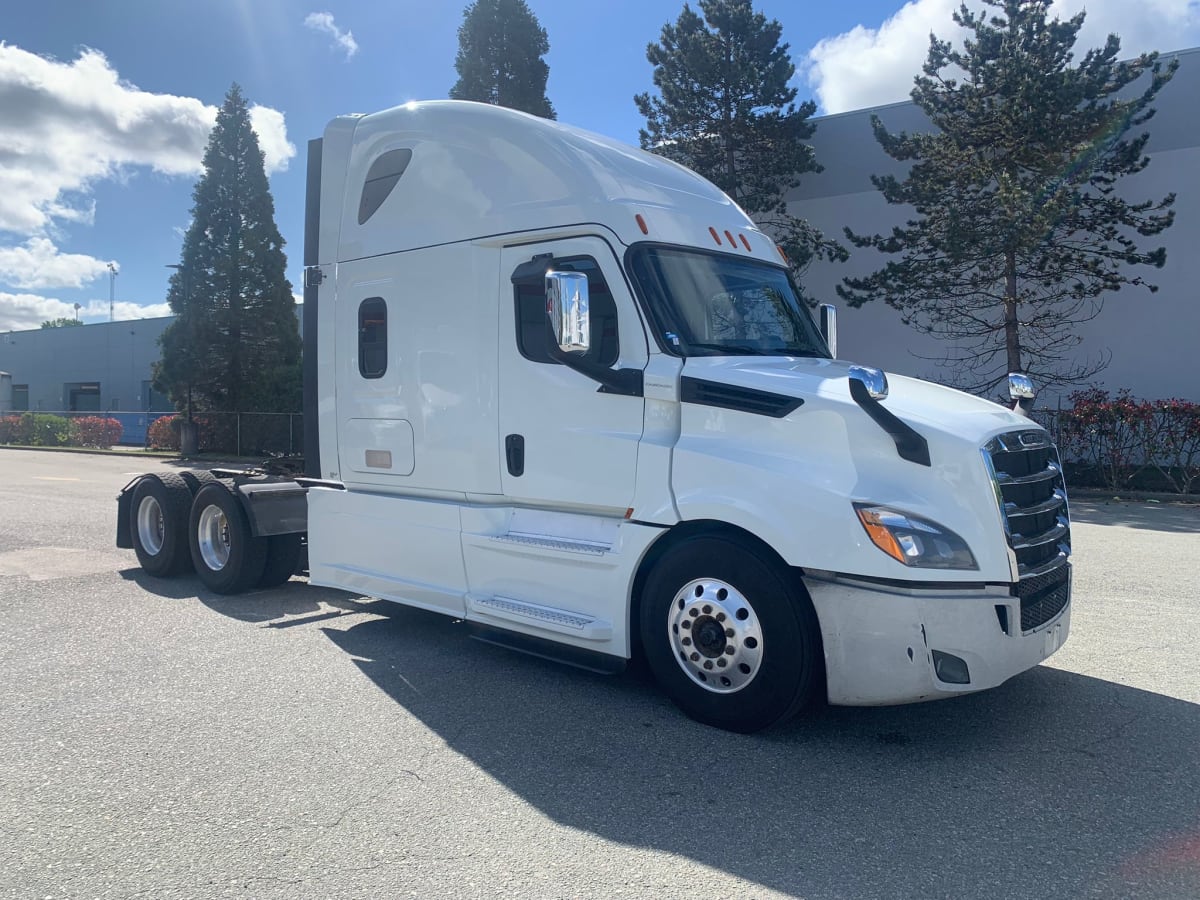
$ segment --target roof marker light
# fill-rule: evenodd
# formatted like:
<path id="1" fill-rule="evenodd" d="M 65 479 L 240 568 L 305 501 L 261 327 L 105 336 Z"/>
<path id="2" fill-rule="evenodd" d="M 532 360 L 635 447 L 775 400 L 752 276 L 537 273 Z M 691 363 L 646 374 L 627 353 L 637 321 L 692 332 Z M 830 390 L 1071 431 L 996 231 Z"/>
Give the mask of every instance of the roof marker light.
<path id="1" fill-rule="evenodd" d="M 742 243 L 745 247 L 748 252 L 753 252 L 751 246 L 743 233 L 739 233 L 739 237 Z"/>
<path id="2" fill-rule="evenodd" d="M 790 261 L 787 255 L 782 246 L 776 245 L 776 248 L 779 254 L 785 263 L 786 264 L 790 265 Z"/>
<path id="3" fill-rule="evenodd" d="M 648 227 L 643 217 L 640 213 L 635 215 L 635 219 L 642 233 L 648 235 Z"/>
<path id="4" fill-rule="evenodd" d="M 725 230 L 724 233 L 730 244 L 732 246 L 736 249 L 737 243 L 733 236 L 729 230 Z"/>
<path id="5" fill-rule="evenodd" d="M 721 244 L 721 239 L 719 235 L 714 227 L 710 226 L 709 231 L 713 238 L 715 242 L 719 245 Z"/>

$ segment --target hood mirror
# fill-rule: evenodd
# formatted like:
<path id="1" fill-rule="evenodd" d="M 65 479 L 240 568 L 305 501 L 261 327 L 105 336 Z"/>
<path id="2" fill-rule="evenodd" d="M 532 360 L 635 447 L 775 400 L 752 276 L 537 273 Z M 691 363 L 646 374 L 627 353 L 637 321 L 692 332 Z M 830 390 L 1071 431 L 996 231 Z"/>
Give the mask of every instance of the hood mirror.
<path id="1" fill-rule="evenodd" d="M 849 378 L 862 383 L 871 398 L 875 400 L 884 400 L 888 395 L 888 385 L 886 375 L 882 370 L 873 367 L 857 366 L 851 366 L 848 374 Z"/>

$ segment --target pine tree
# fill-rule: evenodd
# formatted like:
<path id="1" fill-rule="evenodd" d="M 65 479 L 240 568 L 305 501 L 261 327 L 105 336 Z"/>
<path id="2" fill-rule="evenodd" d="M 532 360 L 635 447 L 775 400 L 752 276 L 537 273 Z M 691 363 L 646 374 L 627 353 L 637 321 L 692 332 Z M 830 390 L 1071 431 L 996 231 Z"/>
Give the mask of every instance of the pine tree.
<path id="1" fill-rule="evenodd" d="M 1157 289 L 1125 266 L 1163 266 L 1165 249 L 1140 250 L 1137 238 L 1157 235 L 1172 224 L 1174 193 L 1158 201 L 1126 202 L 1115 191 L 1121 177 L 1145 170 L 1147 133 L 1126 134 L 1152 118 L 1151 101 L 1176 70 L 1177 61 L 1164 69 L 1154 53 L 1119 63 L 1120 42 L 1114 34 L 1075 64 L 1072 52 L 1084 13 L 1064 21 L 1047 18 L 1051 0 L 982 0 L 993 9 L 976 15 L 963 6 L 953 20 L 968 33 L 961 51 L 936 36 L 911 96 L 937 130 L 926 134 L 891 133 L 873 116 L 875 138 L 890 157 L 913 164 L 907 178 L 873 177 L 887 202 L 915 207 L 916 216 L 887 235 L 846 234 L 854 244 L 898 257 L 867 277 L 845 279 L 838 293 L 853 306 L 883 299 L 920 331 L 954 343 L 941 363 L 952 370 L 948 381 L 981 392 L 999 383 L 1009 371 L 1025 371 L 1047 384 L 1072 384 L 1088 380 L 1107 364 L 1107 359 L 1072 360 L 1079 339 L 1072 327 L 1099 314 L 1103 295 L 1127 285 Z"/>
<path id="2" fill-rule="evenodd" d="M 845 259 L 845 250 L 803 221 L 787 213 L 785 198 L 804 173 L 821 171 L 808 140 L 816 130 L 809 118 L 817 109 L 811 100 L 795 105 L 797 89 L 788 85 L 795 72 L 779 22 L 754 11 L 750 0 L 699 0 L 700 16 L 685 3 L 677 22 L 664 25 L 658 42 L 647 46 L 647 58 L 654 67 L 653 79 L 660 96 L 643 93 L 634 98 L 639 112 L 646 118 L 646 128 L 640 131 L 641 147 L 689 167 L 721 188 L 780 243 L 798 273 L 815 258 Z"/>
<path id="3" fill-rule="evenodd" d="M 465 9 L 463 22 L 458 31 L 459 48 L 455 63 L 459 78 L 449 93 L 450 98 L 483 102 L 522 111 L 550 119 L 557 117 L 545 93 L 549 67 L 542 58 L 550 51 L 547 34 L 524 0 L 476 0 Z"/>
<path id="4" fill-rule="evenodd" d="M 251 126 L 247 103 L 238 85 L 233 84 L 220 110 L 203 158 L 204 171 L 194 189 L 191 224 L 184 239 L 180 262 L 170 280 L 168 301 L 177 318 L 161 335 L 162 359 L 155 372 L 155 389 L 166 392 L 180 409 L 226 411 L 294 411 L 299 408 L 300 343 L 291 284 L 285 275 L 286 263 L 282 239 L 274 220 L 274 204 L 264 169 L 263 154 Z"/>

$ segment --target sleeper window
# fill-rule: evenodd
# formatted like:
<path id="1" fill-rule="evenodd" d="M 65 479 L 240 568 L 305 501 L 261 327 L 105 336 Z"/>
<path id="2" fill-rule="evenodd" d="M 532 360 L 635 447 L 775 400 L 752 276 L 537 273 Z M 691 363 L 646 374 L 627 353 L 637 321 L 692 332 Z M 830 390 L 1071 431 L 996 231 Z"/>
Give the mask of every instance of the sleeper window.
<path id="1" fill-rule="evenodd" d="M 358 351 L 359 371 L 363 378 L 373 379 L 382 377 L 387 370 L 387 303 L 380 297 L 366 299 L 360 304 L 358 316 Z"/>

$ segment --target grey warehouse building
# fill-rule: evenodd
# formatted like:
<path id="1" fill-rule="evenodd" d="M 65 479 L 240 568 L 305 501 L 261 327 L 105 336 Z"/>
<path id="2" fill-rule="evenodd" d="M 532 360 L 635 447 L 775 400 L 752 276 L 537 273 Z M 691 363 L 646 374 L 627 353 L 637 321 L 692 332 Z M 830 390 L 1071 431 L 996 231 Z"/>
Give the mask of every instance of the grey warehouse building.
<path id="1" fill-rule="evenodd" d="M 0 337 L 0 369 L 12 378 L 7 398 L 0 389 L 0 411 L 15 410 L 94 412 L 172 411 L 167 399 L 153 391 L 150 384 L 152 369 L 160 354 L 158 339 L 174 317 L 144 319 L 2 333 Z"/>
<path id="2" fill-rule="evenodd" d="M 1073 356 L 1079 363 L 1112 353 L 1109 365 L 1094 379 L 1113 392 L 1126 387 L 1139 399 L 1181 398 L 1200 402 L 1200 379 L 1194 358 L 1200 341 L 1200 109 L 1200 48 L 1162 55 L 1164 63 L 1178 57 L 1180 68 L 1156 97 L 1154 117 L 1143 127 L 1150 135 L 1146 151 L 1151 160 L 1146 170 L 1121 180 L 1116 192 L 1130 201 L 1145 201 L 1176 193 L 1174 224 L 1158 236 L 1141 239 L 1144 247 L 1166 246 L 1165 268 L 1132 267 L 1160 289 L 1155 294 L 1142 287 L 1129 287 L 1105 297 L 1102 313 L 1075 329 L 1082 341 Z M 869 118 L 877 114 L 890 131 L 929 132 L 931 126 L 918 106 L 907 102 L 820 118 L 811 143 L 824 172 L 806 175 L 789 198 L 789 210 L 834 237 L 841 238 L 844 226 L 860 234 L 887 233 L 913 214 L 912 207 L 888 205 L 870 181 L 871 174 L 903 176 L 906 168 L 886 155 L 874 138 Z M 946 357 L 947 344 L 923 335 L 901 321 L 899 313 L 878 300 L 859 309 L 839 308 L 839 356 L 894 372 L 940 381 L 951 381 L 935 361 Z M 803 278 L 808 293 L 823 302 L 836 302 L 836 285 L 847 276 L 867 275 L 889 259 L 873 250 L 852 249 L 849 263 L 815 263 Z M 1044 392 L 1039 403 L 1052 405 L 1060 399 L 1052 392 Z"/>

